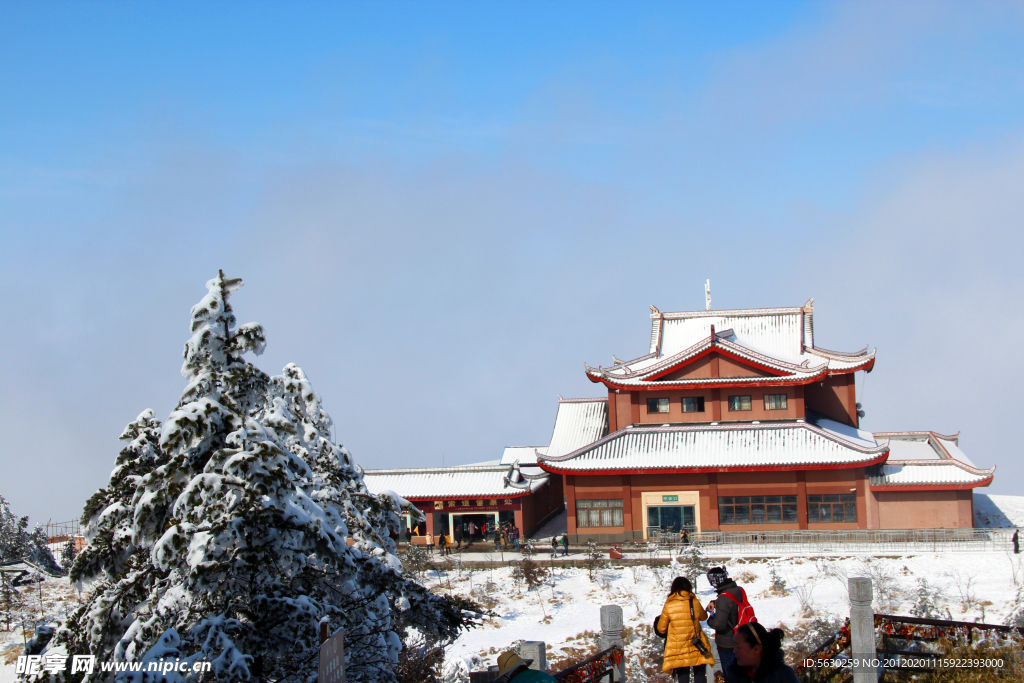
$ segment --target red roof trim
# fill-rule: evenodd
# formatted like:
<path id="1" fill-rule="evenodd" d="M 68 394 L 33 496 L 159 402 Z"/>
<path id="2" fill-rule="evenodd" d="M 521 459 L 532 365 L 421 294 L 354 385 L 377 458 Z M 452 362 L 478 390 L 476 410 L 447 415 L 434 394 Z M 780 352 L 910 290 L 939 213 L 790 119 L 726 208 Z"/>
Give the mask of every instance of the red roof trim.
<path id="1" fill-rule="evenodd" d="M 730 387 L 738 387 L 784 385 L 791 386 L 808 384 L 818 381 L 828 373 L 824 369 L 817 374 L 794 377 L 753 377 L 746 381 L 735 382 L 709 381 L 692 381 L 654 384 L 650 385 L 636 384 L 621 384 L 604 377 L 596 377 L 588 374 L 588 378 L 595 383 L 602 383 L 610 388 L 631 391 L 646 391 L 679 390 Z M 735 379 L 733 378 L 701 378 L 705 379 Z M 846 374 L 844 371 L 830 374 Z"/>
<path id="2" fill-rule="evenodd" d="M 883 492 L 890 491 L 934 491 L 957 490 L 967 490 L 979 487 L 988 486 L 992 481 L 994 477 L 990 476 L 980 482 L 972 483 L 951 484 L 941 485 L 937 484 L 917 485 L 870 485 L 870 490 Z"/>
<path id="3" fill-rule="evenodd" d="M 504 494 L 496 495 L 491 493 L 485 494 L 459 495 L 457 496 L 402 496 L 407 500 L 425 502 L 423 501 L 446 500 L 481 499 L 518 498 L 531 495 L 531 491 L 520 491 L 515 494 Z"/>
<path id="4" fill-rule="evenodd" d="M 718 467 L 674 468 L 597 469 L 593 470 L 563 469 L 552 466 L 546 462 L 540 462 L 539 466 L 547 472 L 566 475 L 576 475 L 583 476 L 617 474 L 681 474 L 784 471 L 851 469 L 870 466 L 884 462 L 888 455 L 887 449 L 872 459 L 853 463 L 836 463 L 813 465 L 804 464 L 788 465 L 742 466 Z"/>
<path id="5" fill-rule="evenodd" d="M 647 377 L 642 378 L 642 381 L 655 381 L 662 377 L 690 364 L 716 351 L 722 355 L 737 361 L 747 366 L 765 370 L 772 373 L 774 377 L 792 376 L 791 374 L 738 355 L 713 342 L 706 349 L 675 364 L 669 366 Z"/>

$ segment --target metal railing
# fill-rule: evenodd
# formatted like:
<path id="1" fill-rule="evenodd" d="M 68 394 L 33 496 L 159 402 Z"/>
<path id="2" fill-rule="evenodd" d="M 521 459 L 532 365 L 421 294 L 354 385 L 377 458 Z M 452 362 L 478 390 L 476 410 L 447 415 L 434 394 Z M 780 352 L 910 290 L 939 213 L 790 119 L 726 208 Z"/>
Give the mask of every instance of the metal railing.
<path id="1" fill-rule="evenodd" d="M 701 546 L 705 552 L 720 553 L 756 552 L 777 553 L 802 553 L 887 552 L 901 553 L 912 552 L 951 552 L 1005 551 L 1012 549 L 1012 529 L 914 529 L 910 530 L 826 530 L 744 531 L 694 532 L 689 535 L 691 545 Z M 678 534 L 657 536 L 649 541 L 663 543 L 671 547 L 681 547 Z"/>

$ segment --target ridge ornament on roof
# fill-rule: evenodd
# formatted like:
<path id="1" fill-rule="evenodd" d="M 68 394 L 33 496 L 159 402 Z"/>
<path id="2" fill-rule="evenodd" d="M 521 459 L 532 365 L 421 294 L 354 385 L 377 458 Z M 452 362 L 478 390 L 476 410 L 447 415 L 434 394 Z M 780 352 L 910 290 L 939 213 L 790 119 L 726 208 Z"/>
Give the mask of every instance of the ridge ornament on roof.
<path id="1" fill-rule="evenodd" d="M 808 384 L 833 375 L 873 370 L 876 352 L 867 348 L 853 352 L 834 351 L 815 347 L 813 337 L 813 298 L 801 307 L 712 311 L 662 312 L 652 305 L 651 352 L 628 362 L 613 356 L 614 365 L 609 368 L 585 366 L 585 372 L 591 381 L 616 389 L 628 388 L 644 390 L 725 386 L 755 386 L 765 384 Z M 713 352 L 773 376 L 718 377 L 682 378 L 667 381 L 661 378 Z"/>

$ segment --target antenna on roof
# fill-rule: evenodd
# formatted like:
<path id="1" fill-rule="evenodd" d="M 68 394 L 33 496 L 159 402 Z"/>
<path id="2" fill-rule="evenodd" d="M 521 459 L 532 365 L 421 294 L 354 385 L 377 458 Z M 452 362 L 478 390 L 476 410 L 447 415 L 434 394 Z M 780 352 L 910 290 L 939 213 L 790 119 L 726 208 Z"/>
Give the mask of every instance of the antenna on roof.
<path id="1" fill-rule="evenodd" d="M 711 297 L 710 284 L 710 280 L 707 280 L 705 286 L 706 311 L 711 309 Z"/>

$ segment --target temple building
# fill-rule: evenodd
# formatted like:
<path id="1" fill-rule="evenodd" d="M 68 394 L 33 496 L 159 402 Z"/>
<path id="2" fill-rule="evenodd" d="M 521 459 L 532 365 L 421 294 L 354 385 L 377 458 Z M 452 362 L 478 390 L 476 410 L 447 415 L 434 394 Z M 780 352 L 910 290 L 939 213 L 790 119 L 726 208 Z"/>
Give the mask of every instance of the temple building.
<path id="1" fill-rule="evenodd" d="M 604 368 L 585 366 L 588 379 L 605 387 L 606 429 L 600 438 L 576 449 L 538 449 L 537 463 L 545 473 L 563 476 L 570 538 L 615 541 L 648 538 L 657 532 L 816 529 L 969 528 L 973 526 L 972 488 L 991 484 L 994 469 L 979 469 L 959 449 L 957 437 L 927 432 L 871 433 L 860 429 L 861 410 L 856 401 L 856 372 L 874 369 L 875 351 L 837 352 L 815 344 L 813 299 L 801 307 L 668 313 L 652 306 L 650 346 L 645 355 Z"/>
<path id="2" fill-rule="evenodd" d="M 834 352 L 815 344 L 813 299 L 802 307 L 665 313 L 652 306 L 650 342 L 645 355 L 624 361 L 614 357 L 611 367 L 585 367 L 587 377 L 605 390 L 599 398 L 559 399 L 553 434 L 547 446 L 506 448 L 501 459 L 459 467 L 365 471 L 366 482 L 371 491 L 393 490 L 429 514 L 421 533 L 438 533 L 472 521 L 513 522 L 528 535 L 565 508 L 570 541 L 618 542 L 680 532 L 863 529 L 964 528 L 973 527 L 973 488 L 990 485 L 995 468 L 980 469 L 960 450 L 958 437 L 929 432 L 870 433 L 859 428 L 863 412 L 856 400 L 856 373 L 874 369 L 876 351 Z"/>

